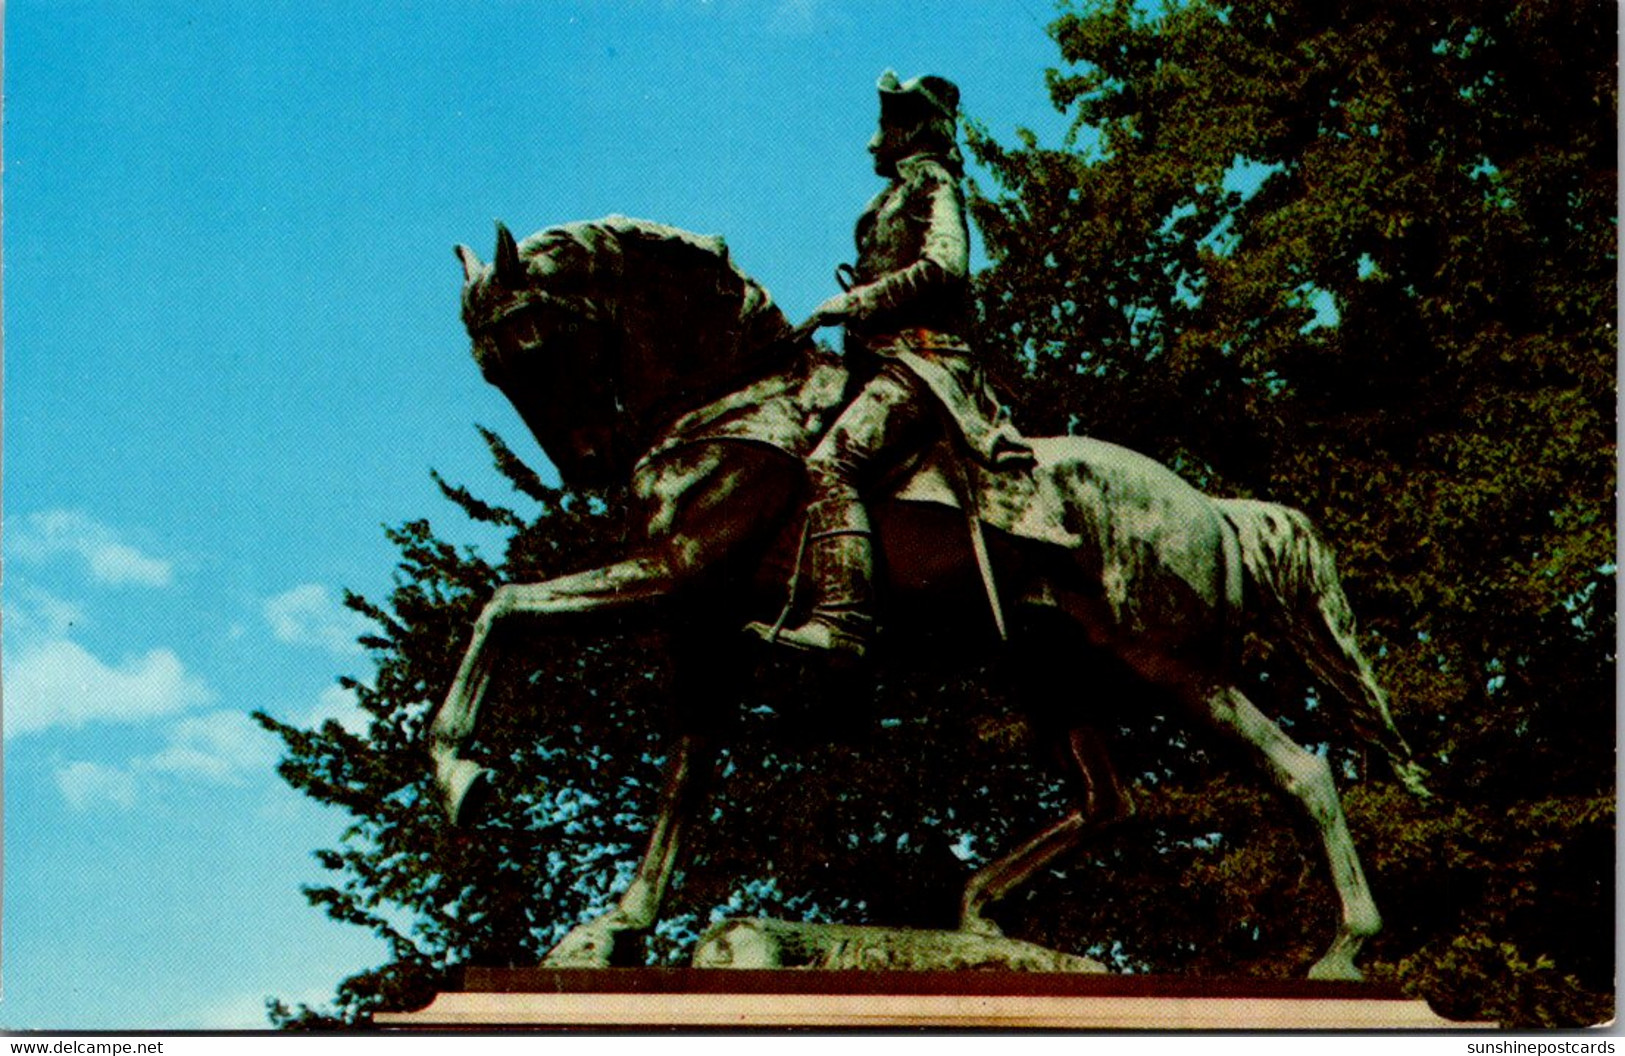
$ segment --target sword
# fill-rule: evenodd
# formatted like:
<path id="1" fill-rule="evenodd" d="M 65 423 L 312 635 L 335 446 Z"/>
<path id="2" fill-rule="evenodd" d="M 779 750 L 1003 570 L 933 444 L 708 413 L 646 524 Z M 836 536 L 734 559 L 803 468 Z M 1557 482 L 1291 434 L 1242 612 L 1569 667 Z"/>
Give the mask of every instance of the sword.
<path id="1" fill-rule="evenodd" d="M 1001 641 L 1008 641 L 1008 635 L 997 586 L 986 544 L 983 527 L 979 514 L 979 505 L 966 457 L 956 444 L 949 443 L 947 456 L 953 465 L 953 479 L 966 519 L 971 545 L 997 630 Z"/>

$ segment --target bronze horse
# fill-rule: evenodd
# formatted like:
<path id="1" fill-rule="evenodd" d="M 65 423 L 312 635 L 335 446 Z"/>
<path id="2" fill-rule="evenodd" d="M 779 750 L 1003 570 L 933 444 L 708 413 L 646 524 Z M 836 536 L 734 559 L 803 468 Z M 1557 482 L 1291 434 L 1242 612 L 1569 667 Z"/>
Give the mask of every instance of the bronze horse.
<path id="1" fill-rule="evenodd" d="M 593 615 L 639 613 L 667 621 L 694 648 L 737 640 L 744 621 L 792 609 L 784 594 L 797 562 L 802 458 L 840 409 L 847 378 L 840 361 L 791 328 L 764 289 L 733 266 L 723 242 L 643 221 L 612 217 L 549 229 L 519 242 L 500 224 L 493 264 L 458 246 L 464 269 L 463 314 L 481 370 L 510 399 L 569 485 L 592 486 L 630 478 L 646 535 L 633 554 L 613 564 L 541 582 L 503 585 L 484 608 L 429 738 L 436 780 L 452 821 L 467 821 L 490 790 L 489 772 L 465 756 L 504 626 L 515 619 L 562 631 L 586 629 Z M 1351 839 L 1328 762 L 1296 744 L 1233 683 L 1242 626 L 1261 626 L 1299 653 L 1360 736 L 1382 749 L 1406 787 L 1425 796 L 1421 773 L 1356 642 L 1354 623 L 1330 553 L 1302 513 L 1269 503 L 1207 498 L 1160 464 L 1125 449 L 1083 437 L 1035 438 L 1037 464 L 1016 479 L 980 478 L 971 493 L 944 486 L 947 443 L 873 496 L 880 550 L 882 613 L 893 633 L 930 621 L 996 643 L 961 507 L 971 504 L 984 524 L 1015 634 L 1026 614 L 1061 622 L 1080 647 L 1108 650 L 1140 677 L 1171 692 L 1208 726 L 1244 749 L 1301 808 L 1320 833 L 1342 907 L 1336 937 L 1309 974 L 1319 978 L 1359 978 L 1354 956 L 1381 923 Z M 971 876 L 961 902 L 960 928 L 995 936 L 984 908 L 1127 809 L 1118 780 L 1079 703 L 1059 702 L 1062 720 L 1051 737 L 1079 787 L 1078 809 Z M 607 965 L 617 935 L 654 926 L 707 757 L 704 737 L 684 733 L 677 740 L 648 849 L 616 909 L 578 927 L 547 957 L 547 964 Z M 713 670 L 726 654 L 673 649 L 675 663 Z M 701 678 L 677 704 L 700 709 L 715 691 Z"/>

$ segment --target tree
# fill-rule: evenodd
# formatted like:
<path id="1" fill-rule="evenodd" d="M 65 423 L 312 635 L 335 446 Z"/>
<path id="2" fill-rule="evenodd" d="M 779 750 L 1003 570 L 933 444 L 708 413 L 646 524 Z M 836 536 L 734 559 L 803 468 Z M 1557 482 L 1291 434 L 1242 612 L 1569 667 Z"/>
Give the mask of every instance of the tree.
<path id="1" fill-rule="evenodd" d="M 1066 66 L 1048 74 L 1052 102 L 1075 119 L 1068 143 L 1047 149 L 1029 135 L 1006 147 L 979 133 L 972 146 L 998 186 L 973 206 L 995 265 L 981 276 L 982 344 L 999 358 L 1030 431 L 1082 430 L 1157 454 L 1212 489 L 1272 498 L 1311 510 L 1334 545 L 1400 721 L 1433 764 L 1440 805 L 1420 812 L 1378 789 L 1358 788 L 1350 806 L 1392 929 L 1367 961 L 1452 1012 L 1541 1025 L 1599 1022 L 1611 1013 L 1614 594 L 1615 8 L 1599 3 L 1365 5 L 1357 9 L 1293 0 L 1169 5 L 1153 15 L 1127 0 L 1070 7 L 1051 28 Z M 1257 853 L 1231 838 L 1210 881 L 1221 902 L 1247 904 L 1263 889 Z M 1298 674 L 1266 664 L 1302 735 L 1315 729 Z M 1160 967 L 1206 962 L 1166 931 L 1140 940 Z M 1249 912 L 1218 914 L 1248 936 Z M 1185 820 L 1208 805 L 1166 806 Z M 1242 946 L 1281 952 L 1262 935 Z"/>

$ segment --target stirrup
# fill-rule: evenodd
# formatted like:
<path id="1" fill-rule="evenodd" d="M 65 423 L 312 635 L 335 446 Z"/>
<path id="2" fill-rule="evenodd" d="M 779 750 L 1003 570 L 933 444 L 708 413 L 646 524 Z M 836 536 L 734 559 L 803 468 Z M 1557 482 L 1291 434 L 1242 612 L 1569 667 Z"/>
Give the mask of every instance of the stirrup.
<path id="1" fill-rule="evenodd" d="M 806 653 L 824 653 L 860 661 L 866 654 L 869 636 L 865 632 L 853 629 L 849 625 L 856 622 L 868 622 L 860 617 L 844 614 L 834 616 L 815 612 L 804 624 L 794 628 L 782 628 L 760 621 L 753 621 L 744 627 L 745 632 L 771 644 Z"/>

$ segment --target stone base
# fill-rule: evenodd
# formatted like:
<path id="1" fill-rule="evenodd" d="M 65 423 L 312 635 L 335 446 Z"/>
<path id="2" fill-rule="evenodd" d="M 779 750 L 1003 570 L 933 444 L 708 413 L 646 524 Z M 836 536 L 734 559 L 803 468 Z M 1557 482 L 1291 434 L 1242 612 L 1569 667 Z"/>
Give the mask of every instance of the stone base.
<path id="1" fill-rule="evenodd" d="M 964 972 L 656 969 L 468 969 L 462 991 L 443 993 L 421 1012 L 376 1014 L 374 1024 L 387 1029 L 602 1028 L 803 1028 L 1032 1029 L 1190 1031 L 1449 1030 L 1492 1025 L 1455 1023 L 1437 1016 L 1421 1001 L 1365 984 L 997 971 Z"/>
<path id="2" fill-rule="evenodd" d="M 813 924 L 764 919 L 726 920 L 708 929 L 700 938 L 691 962 L 697 968 L 764 969 L 965 971 L 970 970 L 1105 973 L 1104 964 L 1010 938 L 982 936 L 960 931 L 891 928 L 837 924 Z"/>

